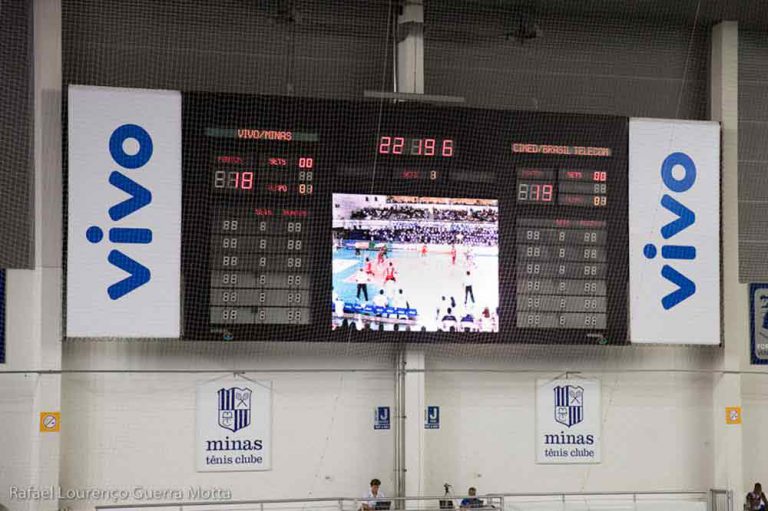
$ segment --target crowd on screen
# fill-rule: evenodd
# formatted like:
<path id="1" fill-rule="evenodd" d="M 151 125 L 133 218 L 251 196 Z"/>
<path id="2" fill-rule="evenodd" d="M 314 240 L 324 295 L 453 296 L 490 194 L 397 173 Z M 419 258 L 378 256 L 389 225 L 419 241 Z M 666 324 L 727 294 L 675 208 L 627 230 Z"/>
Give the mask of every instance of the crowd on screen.
<path id="1" fill-rule="evenodd" d="M 395 206 L 386 208 L 367 207 L 355 210 L 350 213 L 350 220 L 388 220 L 392 221 L 403 220 L 426 220 L 460 222 L 498 222 L 498 210 L 494 208 L 470 209 L 430 209 L 407 206 Z"/>
<path id="2" fill-rule="evenodd" d="M 396 222 L 385 228 L 374 228 L 366 230 L 355 230 L 346 235 L 351 239 L 372 239 L 378 242 L 417 244 L 431 244 L 493 247 L 498 246 L 498 231 L 496 227 L 486 227 L 477 225 L 465 224 L 439 225 L 425 225 L 415 222 Z"/>
<path id="3" fill-rule="evenodd" d="M 433 219 L 441 221 L 468 222 L 498 222 L 498 210 L 494 208 L 487 208 L 485 209 L 435 209 L 433 212 Z"/>
<path id="4" fill-rule="evenodd" d="M 352 211 L 350 215 L 350 219 L 357 220 L 404 220 L 425 219 L 429 219 L 429 210 L 410 206 L 396 206 L 388 208 L 381 208 L 367 207 Z"/>

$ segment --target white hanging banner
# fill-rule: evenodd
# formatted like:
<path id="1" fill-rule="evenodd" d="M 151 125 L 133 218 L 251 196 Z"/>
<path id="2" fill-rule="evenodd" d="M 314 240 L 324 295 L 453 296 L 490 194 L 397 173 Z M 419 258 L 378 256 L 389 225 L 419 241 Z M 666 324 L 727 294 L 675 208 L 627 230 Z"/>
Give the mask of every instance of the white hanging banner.
<path id="1" fill-rule="evenodd" d="M 714 122 L 640 119 L 630 119 L 629 140 L 630 338 L 632 343 L 705 344 L 720 344 L 720 125 Z"/>
<path id="2" fill-rule="evenodd" d="M 198 472 L 227 471 L 258 471 L 271 469 L 272 389 L 272 381 L 252 381 L 241 378 L 227 378 L 199 384 L 197 388 L 197 405 L 196 464 Z"/>
<path id="3" fill-rule="evenodd" d="M 536 409 L 537 417 L 536 437 L 537 463 L 544 464 L 567 464 L 600 463 L 601 459 L 601 391 L 599 379 L 560 379 L 556 380 L 540 379 L 537 383 Z"/>
<path id="4" fill-rule="evenodd" d="M 181 92 L 172 91 L 69 86 L 68 157 L 67 336 L 72 337 L 180 337 L 181 153 Z"/>

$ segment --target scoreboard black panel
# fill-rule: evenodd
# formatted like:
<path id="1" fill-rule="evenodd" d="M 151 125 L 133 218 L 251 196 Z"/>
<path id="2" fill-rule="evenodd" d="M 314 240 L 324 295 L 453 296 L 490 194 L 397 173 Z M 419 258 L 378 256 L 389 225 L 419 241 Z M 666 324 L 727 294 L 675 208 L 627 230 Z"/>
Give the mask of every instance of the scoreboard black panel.
<path id="1" fill-rule="evenodd" d="M 197 93 L 183 95 L 183 335 L 185 339 L 317 341 L 595 343 L 627 343 L 628 219 L 627 162 L 627 118 L 484 110 L 388 101 L 347 101 L 276 97 L 251 97 Z"/>

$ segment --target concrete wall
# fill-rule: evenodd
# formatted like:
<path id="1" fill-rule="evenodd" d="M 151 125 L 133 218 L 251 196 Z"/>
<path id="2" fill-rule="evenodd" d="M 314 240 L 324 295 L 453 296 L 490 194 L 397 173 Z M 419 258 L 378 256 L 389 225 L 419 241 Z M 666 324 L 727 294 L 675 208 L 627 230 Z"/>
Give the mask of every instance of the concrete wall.
<path id="1" fill-rule="evenodd" d="M 66 348 L 68 363 L 81 369 L 101 367 L 182 370 L 194 366 L 197 370 L 258 369 L 246 374 L 247 378 L 273 381 L 272 442 L 272 470 L 264 472 L 196 473 L 195 460 L 196 384 L 222 377 L 223 373 L 121 373 L 73 374 L 63 377 L 63 411 L 68 421 L 62 436 L 61 484 L 66 488 L 187 488 L 191 486 L 228 488 L 233 499 L 300 498 L 361 495 L 371 477 L 379 477 L 390 492 L 393 485 L 393 431 L 373 431 L 374 406 L 392 406 L 394 391 L 389 355 L 363 357 L 358 351 L 342 360 L 326 357 L 314 349 L 314 355 L 283 358 L 281 354 L 248 353 L 247 344 L 235 350 L 221 350 L 206 361 L 195 348 L 164 355 L 149 346 L 146 359 L 135 350 L 87 349 L 85 344 Z M 74 509 L 86 509 L 94 503 L 65 502 Z M 324 369 L 339 370 L 326 372 L 302 371 Z M 282 372 L 289 368 L 297 372 Z"/>

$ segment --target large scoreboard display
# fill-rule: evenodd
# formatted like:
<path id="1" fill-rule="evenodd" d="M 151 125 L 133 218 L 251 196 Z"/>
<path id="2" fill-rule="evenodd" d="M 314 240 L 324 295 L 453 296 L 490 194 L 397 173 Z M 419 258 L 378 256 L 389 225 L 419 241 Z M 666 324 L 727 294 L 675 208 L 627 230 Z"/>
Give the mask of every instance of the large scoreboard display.
<path id="1" fill-rule="evenodd" d="M 189 339 L 296 341 L 495 342 L 621 344 L 627 342 L 628 225 L 627 118 L 514 112 L 386 101 L 351 101 L 185 94 L 183 102 L 183 337 Z"/>

